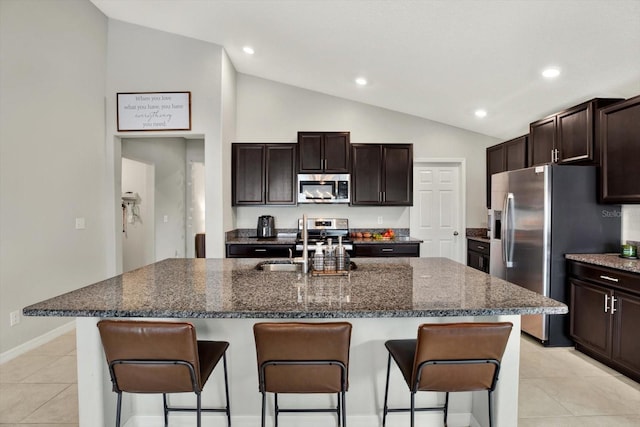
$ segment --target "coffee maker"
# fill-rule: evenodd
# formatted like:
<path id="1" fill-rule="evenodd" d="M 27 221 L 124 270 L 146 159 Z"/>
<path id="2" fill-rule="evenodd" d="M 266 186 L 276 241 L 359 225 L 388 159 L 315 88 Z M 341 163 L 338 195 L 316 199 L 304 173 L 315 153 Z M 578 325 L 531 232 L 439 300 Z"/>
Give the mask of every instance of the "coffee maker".
<path id="1" fill-rule="evenodd" d="M 258 218 L 257 227 L 257 238 L 272 238 L 276 237 L 275 220 L 273 216 L 269 215 L 263 215 Z"/>

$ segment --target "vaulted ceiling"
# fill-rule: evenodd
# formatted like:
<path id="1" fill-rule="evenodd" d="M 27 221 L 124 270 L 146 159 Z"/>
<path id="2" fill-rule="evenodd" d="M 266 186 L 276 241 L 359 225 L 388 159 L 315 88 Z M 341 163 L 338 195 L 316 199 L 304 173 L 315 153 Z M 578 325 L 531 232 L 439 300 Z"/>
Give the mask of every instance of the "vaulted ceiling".
<path id="1" fill-rule="evenodd" d="M 90 0 L 110 18 L 214 43 L 223 46 L 238 72 L 437 121 L 503 139 L 515 137 L 527 132 L 529 122 L 594 97 L 630 97 L 640 94 L 640 0 L 278 0 Z M 540 73 L 549 66 L 561 70 L 556 79 L 545 79 Z M 357 77 L 366 77 L 368 84 L 361 87 L 354 82 Z M 473 113 L 480 108 L 486 110 L 487 116 L 481 119 Z M 255 49 L 253 56 L 243 52 L 245 45 Z"/>

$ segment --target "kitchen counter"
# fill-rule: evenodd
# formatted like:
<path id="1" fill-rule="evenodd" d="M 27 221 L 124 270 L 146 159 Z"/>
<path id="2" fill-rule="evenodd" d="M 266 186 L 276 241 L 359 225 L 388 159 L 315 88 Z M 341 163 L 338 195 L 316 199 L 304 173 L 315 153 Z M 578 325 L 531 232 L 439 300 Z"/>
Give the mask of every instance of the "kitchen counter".
<path id="1" fill-rule="evenodd" d="M 358 258 L 349 276 L 317 277 L 290 272 L 265 272 L 254 269 L 259 259 L 168 259 L 32 305 L 22 310 L 26 316 L 76 316 L 79 413 L 79 427 L 114 425 L 115 401 L 96 324 L 102 318 L 122 317 L 176 319 L 185 319 L 195 325 L 199 339 L 230 341 L 228 356 L 233 425 L 258 425 L 260 416 L 260 403 L 252 328 L 256 321 L 302 319 L 312 323 L 329 319 L 349 321 L 353 326 L 350 351 L 349 387 L 347 402 L 349 423 L 352 427 L 379 425 L 387 355 L 383 342 L 389 339 L 415 338 L 418 326 L 423 323 L 508 321 L 514 325 L 502 362 L 500 379 L 494 392 L 494 427 L 510 427 L 517 424 L 520 315 L 536 313 L 559 314 L 568 312 L 566 305 L 450 260 L 441 258 Z M 163 415 L 161 397 L 125 393 L 123 397 L 123 424 L 145 426 L 162 424 Z M 450 398 L 449 420 L 460 419 L 473 425 L 484 424 L 486 419 L 486 392 L 452 393 Z M 218 388 L 221 372 L 217 368 L 202 395 L 204 406 L 221 406 L 223 398 Z M 408 391 L 400 374 L 391 375 L 391 405 L 406 405 Z M 286 418 L 295 425 L 316 425 L 334 422 L 334 416 L 297 413 Z M 419 412 L 415 419 L 420 426 L 441 426 L 441 417 Z M 286 395 L 287 407 L 309 407 L 308 396 Z M 188 393 L 170 395 L 172 406 L 193 405 L 193 396 Z M 203 424 L 218 426 L 226 425 L 223 417 L 203 413 Z M 191 425 L 194 415 L 170 415 L 177 424 Z M 319 395 L 313 397 L 319 405 L 328 405 L 334 397 Z"/>
<path id="2" fill-rule="evenodd" d="M 491 242 L 489 238 L 476 236 L 467 236 L 467 239 L 484 243 L 489 244 Z"/>
<path id="3" fill-rule="evenodd" d="M 559 314 L 568 312 L 565 305 L 445 258 L 405 258 L 399 259 L 359 258 L 355 260 L 358 268 L 350 272 L 350 277 L 314 277 L 292 272 L 265 272 L 254 269 L 259 259 L 177 259 L 171 258 L 27 307 L 23 311 L 26 316 L 216 318 L 338 318 L 371 317 L 477 316 L 511 314 Z"/>
<path id="4" fill-rule="evenodd" d="M 378 245 L 401 244 L 411 244 L 422 243 L 423 240 L 410 237 L 411 236 L 398 236 L 391 239 L 385 239 L 363 238 L 352 238 L 354 245 Z"/>
<path id="5" fill-rule="evenodd" d="M 634 273 L 640 273 L 640 260 L 636 259 L 628 259 L 620 257 L 619 254 L 614 253 L 610 254 L 565 254 L 566 259 L 602 266 L 617 269 Z"/>

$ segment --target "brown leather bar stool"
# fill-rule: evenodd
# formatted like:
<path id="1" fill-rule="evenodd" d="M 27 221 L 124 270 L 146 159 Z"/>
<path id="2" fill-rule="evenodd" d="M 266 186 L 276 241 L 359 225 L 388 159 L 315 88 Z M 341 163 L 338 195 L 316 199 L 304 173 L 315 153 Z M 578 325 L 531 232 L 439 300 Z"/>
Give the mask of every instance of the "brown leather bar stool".
<path id="1" fill-rule="evenodd" d="M 274 393 L 275 413 L 275 426 L 278 427 L 278 416 L 280 412 L 337 412 L 338 426 L 342 425 L 346 427 L 345 393 L 348 388 L 348 369 L 351 332 L 352 326 L 347 322 L 315 323 L 298 323 L 294 322 L 276 323 L 267 322 L 254 324 L 259 380 L 259 389 L 262 394 L 262 403 L 261 426 L 265 426 L 266 392 Z M 338 407 L 327 409 L 283 409 L 278 406 L 278 393 L 337 393 Z"/>
<path id="2" fill-rule="evenodd" d="M 383 427 L 386 422 L 386 417 L 389 412 L 409 411 L 411 415 L 411 426 L 414 427 L 415 411 L 443 411 L 445 427 L 447 423 L 449 392 L 488 390 L 489 426 L 492 427 L 492 393 L 496 386 L 502 357 L 513 325 L 509 322 L 497 323 L 471 323 L 427 324 L 419 325 L 417 339 L 387 341 L 385 345 L 389 353 L 388 359 L 383 416 Z M 402 373 L 411 393 L 411 408 L 388 408 L 387 404 L 391 358 L 393 358 Z M 446 392 L 444 406 L 424 408 L 415 408 L 415 394 L 419 391 Z"/>
<path id="3" fill-rule="evenodd" d="M 173 411 L 195 411 L 197 415 L 197 426 L 201 427 L 201 412 L 222 412 L 226 414 L 228 426 L 231 426 L 226 355 L 229 342 L 219 341 L 197 341 L 194 327 L 191 323 L 183 322 L 176 323 L 172 322 L 121 320 L 101 320 L 98 324 L 113 386 L 113 391 L 117 393 L 117 404 L 116 427 L 120 426 L 122 399 L 122 392 L 135 393 L 163 393 L 164 425 L 168 426 L 168 412 Z M 223 361 L 226 401 L 226 408 L 201 408 L 201 392 L 207 380 L 222 357 Z M 179 393 L 192 391 L 197 397 L 197 408 L 185 408 L 169 407 L 167 401 L 167 393 Z"/>

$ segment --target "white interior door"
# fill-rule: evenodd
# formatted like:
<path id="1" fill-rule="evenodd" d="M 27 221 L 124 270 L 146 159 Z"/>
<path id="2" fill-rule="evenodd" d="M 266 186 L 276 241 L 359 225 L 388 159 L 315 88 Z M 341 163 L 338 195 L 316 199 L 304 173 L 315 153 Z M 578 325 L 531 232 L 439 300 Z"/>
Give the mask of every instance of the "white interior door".
<path id="1" fill-rule="evenodd" d="M 465 236 L 464 227 L 464 214 L 465 210 L 463 181 L 464 169 L 464 161 L 451 161 L 441 162 L 435 161 L 421 162 L 415 161 L 414 166 L 414 204 L 410 210 L 410 230 L 411 236 L 424 240 L 421 246 L 421 257 L 445 257 L 465 264 L 464 255 Z"/>

